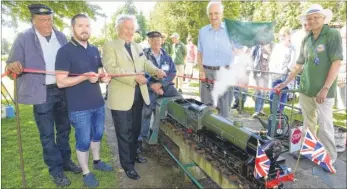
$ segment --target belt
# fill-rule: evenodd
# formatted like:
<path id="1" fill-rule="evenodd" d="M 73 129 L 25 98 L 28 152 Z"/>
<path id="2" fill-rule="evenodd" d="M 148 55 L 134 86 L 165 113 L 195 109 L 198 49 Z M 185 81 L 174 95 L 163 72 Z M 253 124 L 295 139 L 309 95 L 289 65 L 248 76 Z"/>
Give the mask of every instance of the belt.
<path id="1" fill-rule="evenodd" d="M 210 66 L 203 65 L 203 68 L 213 70 L 219 70 L 220 68 L 221 67 L 229 68 L 229 65 L 225 66 Z"/>
<path id="2" fill-rule="evenodd" d="M 48 88 L 57 88 L 57 84 L 49 84 L 45 86 Z"/>

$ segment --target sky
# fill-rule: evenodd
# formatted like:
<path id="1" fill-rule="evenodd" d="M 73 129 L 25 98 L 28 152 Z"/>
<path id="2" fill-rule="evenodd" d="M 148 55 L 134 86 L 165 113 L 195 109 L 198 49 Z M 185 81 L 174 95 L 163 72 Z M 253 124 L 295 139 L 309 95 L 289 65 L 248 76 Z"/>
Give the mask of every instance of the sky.
<path id="1" fill-rule="evenodd" d="M 107 17 L 107 23 L 111 21 L 111 17 L 118 7 L 125 3 L 121 1 L 115 2 L 97 2 L 89 1 L 90 3 L 98 5 L 102 8 L 100 12 L 105 13 Z M 150 13 L 150 11 L 154 8 L 155 2 L 147 1 L 149 2 L 134 2 L 135 5 L 138 11 L 142 11 L 147 18 L 149 17 Z M 100 36 L 101 34 L 101 29 L 105 26 L 105 22 L 104 18 L 100 17 L 98 17 L 96 21 L 92 20 L 91 22 L 92 28 L 92 36 Z M 18 33 L 15 33 L 15 32 L 12 28 L 2 27 L 2 38 L 6 38 L 7 40 L 12 41 L 14 40 Z M 19 23 L 19 26 L 17 30 L 19 32 L 21 32 L 30 27 L 30 23 Z M 62 31 L 66 34 L 70 33 L 70 28 L 66 28 Z M 69 19 L 66 19 L 67 23 L 69 22 Z"/>

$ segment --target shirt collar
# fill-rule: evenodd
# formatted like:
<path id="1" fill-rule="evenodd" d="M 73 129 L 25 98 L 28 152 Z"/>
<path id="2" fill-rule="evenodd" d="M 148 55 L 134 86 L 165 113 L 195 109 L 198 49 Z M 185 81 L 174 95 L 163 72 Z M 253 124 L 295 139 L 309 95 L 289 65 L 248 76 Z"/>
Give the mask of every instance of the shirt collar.
<path id="1" fill-rule="evenodd" d="M 34 30 L 37 36 L 41 38 L 45 38 L 45 37 L 41 35 L 35 27 L 34 26 Z M 52 28 L 51 39 L 56 39 L 56 35 L 53 29 Z"/>
<path id="2" fill-rule="evenodd" d="M 222 22 L 219 29 L 225 29 L 225 22 Z M 211 24 L 208 25 L 209 30 L 215 30 L 214 27 L 213 29 Z"/>
<path id="3" fill-rule="evenodd" d="M 155 56 L 151 48 L 148 49 L 150 49 L 150 53 L 154 56 Z M 160 48 L 160 55 L 162 55 L 163 54 Z"/>
<path id="4" fill-rule="evenodd" d="M 319 35 L 319 36 L 323 36 L 324 35 L 328 32 L 330 27 L 326 24 L 324 24 L 324 25 Z M 313 36 L 313 32 L 311 30 L 308 35 L 311 36 Z"/>
<path id="5" fill-rule="evenodd" d="M 72 37 L 71 38 L 71 43 L 75 46 L 77 47 L 78 46 L 85 48 L 84 46 L 83 46 L 77 41 Z M 87 49 L 90 45 L 89 42 L 87 42 Z"/>

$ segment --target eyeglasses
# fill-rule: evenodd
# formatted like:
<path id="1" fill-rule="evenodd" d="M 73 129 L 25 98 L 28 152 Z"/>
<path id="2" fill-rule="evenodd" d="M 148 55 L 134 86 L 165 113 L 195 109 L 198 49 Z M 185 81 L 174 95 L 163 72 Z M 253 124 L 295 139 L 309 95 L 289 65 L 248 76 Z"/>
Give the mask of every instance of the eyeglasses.
<path id="1" fill-rule="evenodd" d="M 321 16 L 315 16 L 307 18 L 307 21 L 312 21 L 312 20 L 316 21 L 324 17 Z"/>

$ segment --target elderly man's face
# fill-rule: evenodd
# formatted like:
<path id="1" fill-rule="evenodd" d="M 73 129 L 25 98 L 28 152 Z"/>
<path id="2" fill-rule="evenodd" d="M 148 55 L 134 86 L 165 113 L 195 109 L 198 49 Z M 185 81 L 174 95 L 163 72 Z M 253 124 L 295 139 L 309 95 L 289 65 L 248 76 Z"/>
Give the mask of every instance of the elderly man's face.
<path id="1" fill-rule="evenodd" d="M 149 38 L 149 39 L 148 41 L 151 48 L 151 49 L 158 50 L 161 48 L 162 40 L 162 38 L 160 37 L 156 37 L 154 38 Z"/>
<path id="2" fill-rule="evenodd" d="M 52 15 L 34 15 L 32 19 L 32 22 L 34 26 L 38 31 L 41 35 L 48 36 L 51 34 L 53 26 L 53 19 Z"/>
<path id="3" fill-rule="evenodd" d="M 324 24 L 325 17 L 321 14 L 317 13 L 316 13 L 306 16 L 307 21 L 308 25 L 309 28 L 313 30 L 315 30 L 322 27 Z"/>
<path id="4" fill-rule="evenodd" d="M 119 27 L 118 33 L 118 37 L 128 42 L 132 41 L 134 36 L 135 30 L 135 23 L 131 20 L 125 20 Z"/>
<path id="5" fill-rule="evenodd" d="M 175 37 L 173 37 L 171 38 L 173 43 L 176 43 L 174 44 L 178 43 L 179 40 Z"/>
<path id="6" fill-rule="evenodd" d="M 85 42 L 88 41 L 89 38 L 91 33 L 90 22 L 88 18 L 78 18 L 75 20 L 75 24 L 73 26 L 73 30 L 74 36 L 77 40 Z"/>
<path id="7" fill-rule="evenodd" d="M 213 4 L 208 11 L 208 15 L 210 22 L 211 25 L 217 25 L 221 23 L 223 18 L 223 12 L 222 14 L 220 5 L 216 4 Z"/>

